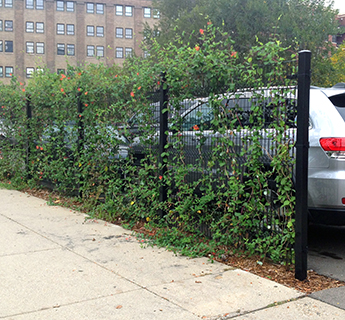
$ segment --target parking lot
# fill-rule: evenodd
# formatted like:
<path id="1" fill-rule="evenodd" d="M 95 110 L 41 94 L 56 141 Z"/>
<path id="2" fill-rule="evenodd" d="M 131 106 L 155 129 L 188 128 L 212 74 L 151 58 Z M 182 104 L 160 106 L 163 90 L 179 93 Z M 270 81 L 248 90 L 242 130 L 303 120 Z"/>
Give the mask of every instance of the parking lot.
<path id="1" fill-rule="evenodd" d="M 308 261 L 308 268 L 314 270 L 318 273 L 327 276 L 343 281 L 345 281 L 345 245 L 344 247 L 345 239 L 345 227 L 341 227 L 320 225 L 310 225 L 309 230 L 308 244 L 309 248 Z"/>

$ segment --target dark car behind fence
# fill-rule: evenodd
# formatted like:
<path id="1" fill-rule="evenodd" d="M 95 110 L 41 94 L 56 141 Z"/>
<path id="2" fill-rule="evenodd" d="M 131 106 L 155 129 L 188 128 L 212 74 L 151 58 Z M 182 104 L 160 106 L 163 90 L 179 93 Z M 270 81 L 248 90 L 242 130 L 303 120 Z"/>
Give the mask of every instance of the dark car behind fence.
<path id="1" fill-rule="evenodd" d="M 8 178 L 27 179 L 31 183 L 49 183 L 61 192 L 79 194 L 85 198 L 98 200 L 103 196 L 104 210 L 123 211 L 114 215 L 133 216 L 148 220 L 164 220 L 169 227 L 185 233 L 201 233 L 224 246 L 231 246 L 235 250 L 266 255 L 276 261 L 291 263 L 296 256 L 296 267 L 302 265 L 295 277 L 303 278 L 306 271 L 306 228 L 304 218 L 307 197 L 303 195 L 306 185 L 305 173 L 307 146 L 300 135 L 297 145 L 298 130 L 308 128 L 308 116 L 301 117 L 296 101 L 305 98 L 303 112 L 307 112 L 308 105 L 310 67 L 303 51 L 300 55 L 299 75 L 296 74 L 296 61 L 288 61 L 282 66 L 284 73 L 275 72 L 277 65 L 258 67 L 253 74 L 256 80 L 230 79 L 234 84 L 228 92 L 211 91 L 205 86 L 202 98 L 193 95 L 183 96 L 169 89 L 170 74 L 162 74 L 158 89 L 146 94 L 146 98 L 126 124 L 109 105 L 109 101 L 96 107 L 88 98 L 85 92 L 66 92 L 51 106 L 42 105 L 38 96 L 23 97 L 23 95 L 2 97 L 2 106 L 15 105 L 9 110 L 3 110 L 1 134 L 1 175 Z M 299 147 L 303 155 L 295 157 Z M 294 249 L 295 233 L 298 246 Z"/>

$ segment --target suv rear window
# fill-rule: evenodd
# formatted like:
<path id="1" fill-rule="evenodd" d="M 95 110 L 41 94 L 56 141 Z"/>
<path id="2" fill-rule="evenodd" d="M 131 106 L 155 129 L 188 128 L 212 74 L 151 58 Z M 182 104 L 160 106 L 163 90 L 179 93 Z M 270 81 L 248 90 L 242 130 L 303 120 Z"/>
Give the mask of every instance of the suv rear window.
<path id="1" fill-rule="evenodd" d="M 333 104 L 336 108 L 339 113 L 342 117 L 345 122 L 345 93 L 341 93 L 343 94 L 340 94 L 328 97 Z"/>

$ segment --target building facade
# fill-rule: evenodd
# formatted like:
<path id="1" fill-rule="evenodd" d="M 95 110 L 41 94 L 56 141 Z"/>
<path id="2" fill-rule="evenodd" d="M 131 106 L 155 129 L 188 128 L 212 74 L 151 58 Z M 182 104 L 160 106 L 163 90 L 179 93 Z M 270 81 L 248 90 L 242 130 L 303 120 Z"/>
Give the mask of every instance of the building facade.
<path id="1" fill-rule="evenodd" d="M 33 71 L 46 66 L 52 72 L 64 72 L 68 65 L 82 65 L 86 63 L 95 63 L 102 62 L 110 67 L 115 63 L 121 65 L 126 57 L 134 54 L 142 56 L 141 44 L 143 37 L 144 24 L 147 23 L 152 26 L 159 20 L 159 12 L 152 7 L 151 0 L 102 0 L 94 2 L 78 0 L 74 1 L 57 0 L 0 0 L 0 80 L 7 84 L 14 74 L 21 82 L 30 77 Z"/>

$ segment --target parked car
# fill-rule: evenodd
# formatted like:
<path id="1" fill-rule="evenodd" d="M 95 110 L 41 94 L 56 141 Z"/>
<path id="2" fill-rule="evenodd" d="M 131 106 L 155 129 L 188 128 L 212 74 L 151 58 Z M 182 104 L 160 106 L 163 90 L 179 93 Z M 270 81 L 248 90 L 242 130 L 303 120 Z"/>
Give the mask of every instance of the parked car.
<path id="1" fill-rule="evenodd" d="M 308 193 L 308 205 L 310 217 L 310 221 L 327 224 L 338 225 L 345 225 L 345 86 L 338 85 L 332 88 L 311 88 L 310 93 L 309 146 Z M 181 114 L 180 122 L 181 138 L 184 144 L 184 157 L 185 164 L 195 165 L 201 153 L 206 164 L 214 146 L 215 137 L 222 135 L 213 129 L 211 125 L 214 115 L 208 99 L 197 99 L 192 106 Z M 253 93 L 249 92 L 244 92 L 234 96 L 224 97 L 221 102 L 226 110 L 238 110 L 229 113 L 244 129 L 233 131 L 234 147 L 233 152 L 239 154 L 243 146 L 242 140 L 250 134 L 250 117 L 255 116 L 251 109 Z M 291 143 L 296 143 L 296 110 L 295 105 L 296 95 L 291 94 L 284 99 L 285 106 L 286 138 L 291 140 Z M 260 141 L 264 152 L 261 160 L 264 164 L 269 165 L 273 150 L 270 146 L 272 141 L 270 137 L 273 129 L 264 126 L 261 133 L 262 138 Z M 142 159 L 148 146 L 143 145 L 145 137 L 138 137 L 131 143 L 131 149 L 138 159 Z M 264 112 L 265 122 L 269 123 L 273 119 L 270 106 L 269 90 L 267 90 L 267 99 L 260 102 Z M 191 169 L 187 179 L 191 181 L 199 179 L 202 171 Z M 158 131 L 150 140 L 153 144 L 150 148 L 155 148 L 154 144 L 159 141 Z M 168 138 L 171 142 L 174 136 L 170 131 Z M 293 148 L 289 156 L 294 157 Z M 169 121 L 174 123 L 174 117 Z M 202 127 L 202 132 L 197 131 Z"/>

